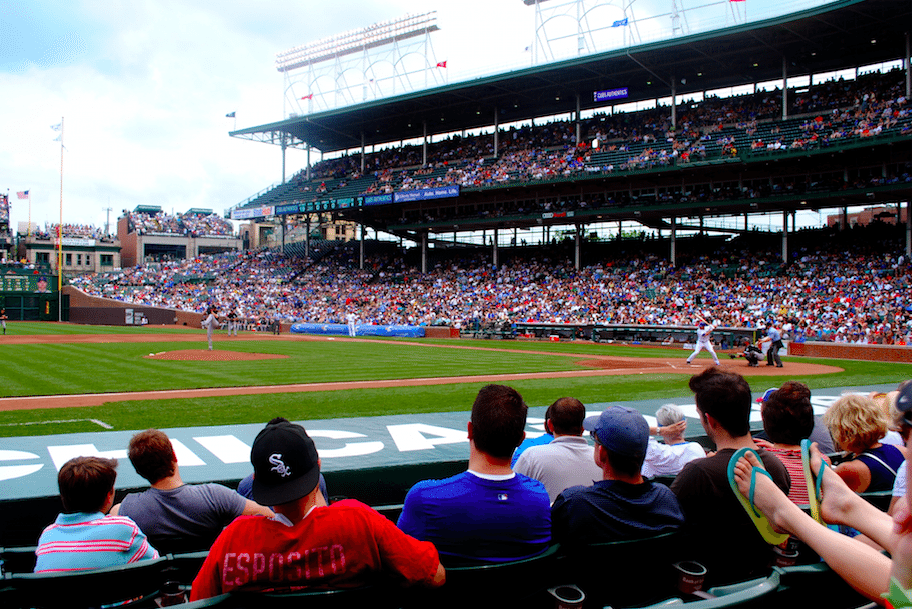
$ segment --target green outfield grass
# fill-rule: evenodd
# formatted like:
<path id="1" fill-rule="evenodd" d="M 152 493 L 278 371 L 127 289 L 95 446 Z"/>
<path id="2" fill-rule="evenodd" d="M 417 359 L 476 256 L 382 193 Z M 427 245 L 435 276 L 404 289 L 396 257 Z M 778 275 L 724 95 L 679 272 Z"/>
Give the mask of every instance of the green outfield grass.
<path id="1" fill-rule="evenodd" d="M 195 329 L 175 328 L 176 332 L 199 332 L 201 342 L 44 344 L 38 345 L 0 345 L 0 392 L 4 396 L 20 396 L 387 379 L 578 370 L 577 360 L 594 355 L 653 357 L 686 357 L 684 350 L 600 344 L 465 340 L 422 340 L 418 346 L 407 340 L 357 341 L 242 341 L 217 343 L 218 349 L 287 355 L 287 359 L 238 362 L 157 361 L 142 358 L 150 353 L 202 347 L 205 334 Z M 146 401 L 113 402 L 97 407 L 0 412 L 0 436 L 53 434 L 103 430 L 92 418 L 116 430 L 255 423 L 280 415 L 296 420 L 469 410 L 480 384 L 453 384 L 436 386 Z M 687 374 L 642 374 L 626 376 L 511 381 L 531 406 L 545 406 L 561 395 L 572 395 L 586 403 L 688 397 Z M 801 377 L 812 388 L 893 384 L 912 377 L 912 365 L 889 363 L 815 359 L 810 361 L 845 368 L 842 373 Z M 10 333 L 19 333 L 19 326 L 28 326 L 31 334 L 155 333 L 167 330 L 160 328 L 105 328 L 51 324 L 11 324 Z M 786 367 L 784 374 L 753 381 L 755 392 L 789 379 Z M 477 349 L 439 349 L 434 344 L 481 347 Z M 568 358 L 557 353 L 579 354 Z"/>

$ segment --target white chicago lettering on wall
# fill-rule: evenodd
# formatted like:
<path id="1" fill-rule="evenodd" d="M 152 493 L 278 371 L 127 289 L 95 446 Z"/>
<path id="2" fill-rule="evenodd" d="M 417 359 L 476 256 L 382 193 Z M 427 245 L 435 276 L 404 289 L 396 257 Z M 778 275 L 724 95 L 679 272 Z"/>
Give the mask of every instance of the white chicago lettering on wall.
<path id="1" fill-rule="evenodd" d="M 318 448 L 319 458 L 332 458 L 360 456 L 378 452 L 384 449 L 384 443 L 380 441 L 371 441 L 369 442 L 346 443 L 342 448 L 328 449 Z M 363 434 L 348 431 L 326 430 L 308 430 L 308 434 L 314 438 L 327 438 L 336 440 L 362 438 L 367 437 Z"/>
<path id="2" fill-rule="evenodd" d="M 420 423 L 395 425 L 386 426 L 400 452 L 434 449 L 435 445 L 450 444 L 468 441 L 467 430 L 459 430 Z"/>
<path id="3" fill-rule="evenodd" d="M 122 459 L 127 459 L 127 449 L 122 449 L 107 451 L 99 451 L 94 444 L 71 444 L 73 445 L 52 446 L 48 446 L 48 451 L 55 466 L 58 471 L 68 461 L 73 458 L 83 456 L 89 456 L 105 458 Z"/>
<path id="4" fill-rule="evenodd" d="M 39 464 L 10 465 L 0 466 L 0 481 L 12 479 L 25 476 L 40 470 L 44 464 L 38 463 Z M 30 460 L 39 459 L 39 456 L 28 452 L 13 450 L 0 450 L 0 461 L 7 461 Z"/>

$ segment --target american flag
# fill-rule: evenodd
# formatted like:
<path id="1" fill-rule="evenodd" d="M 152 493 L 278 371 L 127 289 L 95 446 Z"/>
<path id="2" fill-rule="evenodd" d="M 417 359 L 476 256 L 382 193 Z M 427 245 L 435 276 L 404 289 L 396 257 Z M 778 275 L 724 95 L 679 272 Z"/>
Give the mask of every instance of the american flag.
<path id="1" fill-rule="evenodd" d="M 19 191 L 18 190 L 17 195 L 19 199 L 28 199 L 29 197 L 29 190 L 24 190 L 26 191 Z"/>

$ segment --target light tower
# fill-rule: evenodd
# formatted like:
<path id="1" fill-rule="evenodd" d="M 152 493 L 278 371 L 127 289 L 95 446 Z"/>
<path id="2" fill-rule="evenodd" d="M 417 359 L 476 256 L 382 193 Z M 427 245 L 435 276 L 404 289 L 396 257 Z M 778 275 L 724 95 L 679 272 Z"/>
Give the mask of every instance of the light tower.
<path id="1" fill-rule="evenodd" d="M 284 75 L 284 96 L 283 109 L 285 117 L 301 115 L 397 94 L 444 83 L 446 71 L 434 56 L 430 34 L 439 30 L 436 20 L 436 10 L 418 15 L 410 15 L 326 38 L 279 53 L 276 57 L 276 69 Z"/>

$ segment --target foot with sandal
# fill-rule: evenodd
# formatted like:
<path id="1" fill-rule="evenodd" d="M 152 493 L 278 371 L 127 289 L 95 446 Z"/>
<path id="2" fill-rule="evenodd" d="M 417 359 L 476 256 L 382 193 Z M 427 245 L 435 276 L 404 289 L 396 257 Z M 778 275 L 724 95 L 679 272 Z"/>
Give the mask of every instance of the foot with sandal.
<path id="1" fill-rule="evenodd" d="M 762 534 L 768 535 L 770 531 L 791 534 L 804 542 L 820 555 L 823 560 L 853 588 L 868 598 L 879 601 L 889 588 L 891 560 L 868 545 L 839 533 L 816 521 L 788 498 L 767 475 L 759 475 L 763 467 L 755 452 L 749 449 L 734 457 L 730 468 L 735 488 L 750 510 L 755 510 L 763 518 L 752 518 Z M 817 444 L 811 444 L 808 451 L 810 469 L 821 478 L 820 516 L 825 522 L 851 525 L 889 549 L 892 526 L 889 516 L 872 506 L 848 488 L 841 478 L 824 465 Z"/>

